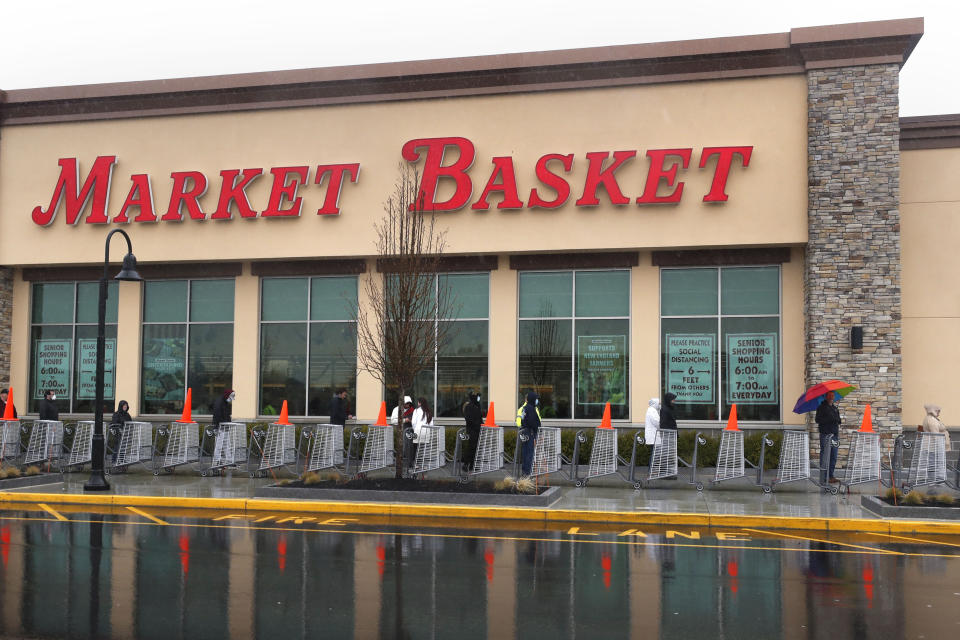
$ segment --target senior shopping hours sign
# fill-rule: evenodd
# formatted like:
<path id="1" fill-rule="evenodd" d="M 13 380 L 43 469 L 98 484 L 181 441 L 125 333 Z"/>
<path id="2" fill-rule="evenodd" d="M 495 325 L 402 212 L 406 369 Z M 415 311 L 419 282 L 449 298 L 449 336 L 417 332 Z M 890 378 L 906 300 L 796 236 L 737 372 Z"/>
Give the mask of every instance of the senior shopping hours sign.
<path id="1" fill-rule="evenodd" d="M 35 341 L 35 360 L 34 364 L 35 378 L 35 399 L 42 399 L 45 391 L 51 391 L 60 396 L 67 398 L 70 392 L 69 379 L 72 341 L 68 338 L 63 339 L 44 339 Z"/>
<path id="2" fill-rule="evenodd" d="M 742 334 L 727 334 L 726 339 L 727 361 L 727 378 L 726 399 L 727 403 L 752 404 L 778 404 L 778 387 L 776 383 L 777 361 L 777 333 L 744 333 Z"/>
<path id="3" fill-rule="evenodd" d="M 667 361 L 667 391 L 676 394 L 678 404 L 713 404 L 715 400 L 715 334 L 666 334 Z"/>

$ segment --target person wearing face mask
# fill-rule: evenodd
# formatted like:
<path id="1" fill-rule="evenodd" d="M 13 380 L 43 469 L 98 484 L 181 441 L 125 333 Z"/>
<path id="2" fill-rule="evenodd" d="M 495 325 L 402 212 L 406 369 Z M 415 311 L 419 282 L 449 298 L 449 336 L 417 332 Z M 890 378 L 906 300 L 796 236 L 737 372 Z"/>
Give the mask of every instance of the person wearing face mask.
<path id="1" fill-rule="evenodd" d="M 660 400 L 657 398 L 650 398 L 649 404 L 645 417 L 645 421 L 644 440 L 646 444 L 652 448 L 655 443 L 656 436 L 660 423 Z"/>
<path id="2" fill-rule="evenodd" d="M 44 397 L 39 404 L 39 419 L 44 420 L 57 421 L 59 413 L 57 404 L 55 403 L 56 397 L 55 393 L 51 390 L 46 390 L 44 393 Z"/>
<path id="3" fill-rule="evenodd" d="M 517 425 L 527 437 L 526 441 L 522 443 L 521 452 L 521 476 L 527 476 L 531 474 L 534 457 L 535 445 L 541 423 L 539 408 L 539 395 L 531 390 L 526 397 L 526 402 L 518 409 Z"/>
<path id="4" fill-rule="evenodd" d="M 232 418 L 232 403 L 235 398 L 235 392 L 231 389 L 226 389 L 223 393 L 214 403 L 212 417 L 212 425 L 215 430 L 219 429 L 221 423 L 231 422 Z"/>
<path id="5" fill-rule="evenodd" d="M 463 457 L 464 470 L 472 469 L 476 454 L 477 446 L 480 435 L 482 420 L 482 412 L 480 402 L 480 393 L 475 394 L 471 391 L 468 395 L 468 400 L 463 406 L 463 416 L 465 420 L 465 425 L 466 431 L 469 437 Z"/>
<path id="6" fill-rule="evenodd" d="M 339 388 L 332 399 L 330 409 L 330 423 L 342 426 L 345 426 L 346 421 L 353 418 L 352 414 L 349 414 L 347 408 L 347 391 L 343 388 Z"/>

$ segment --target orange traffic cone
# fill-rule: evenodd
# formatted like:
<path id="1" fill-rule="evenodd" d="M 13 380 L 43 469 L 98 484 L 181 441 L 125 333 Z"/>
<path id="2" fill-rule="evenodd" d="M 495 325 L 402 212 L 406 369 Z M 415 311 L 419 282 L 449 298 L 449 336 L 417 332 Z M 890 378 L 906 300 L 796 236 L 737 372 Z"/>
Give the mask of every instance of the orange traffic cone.
<path id="1" fill-rule="evenodd" d="M 737 420 L 737 415 L 736 404 L 732 404 L 730 414 L 727 422 L 726 431 L 740 431 L 738 427 Z"/>
<path id="2" fill-rule="evenodd" d="M 5 406 L 4 413 L 2 419 L 5 421 L 11 420 L 15 420 L 14 413 L 14 408 L 12 388 L 11 386 L 8 391 L 8 397 L 7 402 Z"/>
<path id="3" fill-rule="evenodd" d="M 862 425 L 858 432 L 865 433 L 873 433 L 874 431 L 872 425 L 871 409 L 871 405 L 867 404 L 862 421 Z"/>
<path id="4" fill-rule="evenodd" d="M 495 421 L 494 410 L 494 402 L 491 401 L 489 404 L 488 412 L 483 426 L 490 427 L 498 427 Z"/>
<path id="5" fill-rule="evenodd" d="M 291 425 L 288 418 L 288 409 L 287 400 L 284 399 L 279 417 L 275 424 L 284 425 Z"/>
<path id="6" fill-rule="evenodd" d="M 382 401 L 377 420 L 374 426 L 388 426 L 387 421 L 387 411 L 386 402 Z"/>
<path id="7" fill-rule="evenodd" d="M 191 412 L 192 402 L 192 389 L 188 388 L 186 393 L 185 402 L 182 415 L 180 419 L 176 422 L 185 423 L 192 423 L 192 416 Z"/>
<path id="8" fill-rule="evenodd" d="M 607 402 L 603 413 L 601 425 L 597 428 L 606 429 L 613 429 L 611 421 L 611 411 L 610 404 L 611 403 Z"/>

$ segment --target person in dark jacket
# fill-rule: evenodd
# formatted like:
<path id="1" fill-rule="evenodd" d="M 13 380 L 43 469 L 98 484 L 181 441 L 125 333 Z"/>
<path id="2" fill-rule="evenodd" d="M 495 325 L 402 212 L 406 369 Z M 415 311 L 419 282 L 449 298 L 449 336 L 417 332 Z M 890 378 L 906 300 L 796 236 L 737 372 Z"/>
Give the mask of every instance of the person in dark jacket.
<path id="1" fill-rule="evenodd" d="M 132 421 L 132 418 L 129 412 L 129 404 L 124 400 L 120 400 L 115 411 L 112 416 L 111 420 L 111 424 L 116 424 L 122 426 L 126 422 Z"/>
<path id="2" fill-rule="evenodd" d="M 664 395 L 659 414 L 659 428 L 677 430 L 677 424 L 674 413 L 675 409 L 675 400 L 677 396 L 669 392 Z"/>
<path id="3" fill-rule="evenodd" d="M 478 441 L 480 436 L 482 421 L 482 410 L 480 404 L 480 394 L 475 394 L 471 391 L 468 395 L 468 400 L 463 406 L 462 412 L 465 420 L 465 426 L 469 439 L 463 458 L 464 465 L 467 470 L 472 469 L 476 454 Z"/>
<path id="4" fill-rule="evenodd" d="M 6 388 L 2 388 L 0 391 L 0 420 L 4 414 L 6 410 L 6 406 L 8 401 L 12 404 L 12 400 L 8 400 L 8 396 L 9 390 Z M 15 419 L 19 417 L 18 416 L 15 406 L 13 408 L 13 416 Z"/>
<path id="5" fill-rule="evenodd" d="M 39 419 L 44 420 L 57 421 L 59 413 L 57 404 L 55 403 L 56 397 L 55 393 L 51 390 L 46 390 L 44 393 L 44 397 L 39 404 Z"/>
<path id="6" fill-rule="evenodd" d="M 527 476 L 531 474 L 534 459 L 535 445 L 541 423 L 538 405 L 539 397 L 536 392 L 530 391 L 527 395 L 525 403 L 521 409 L 520 423 L 522 431 L 527 435 L 527 440 L 522 443 L 521 456 L 521 476 Z"/>
<path id="7" fill-rule="evenodd" d="M 838 447 L 833 446 L 833 442 L 839 438 L 839 429 L 841 422 L 841 417 L 839 411 L 834 403 L 834 395 L 833 391 L 828 391 L 825 396 L 824 401 L 818 406 L 815 417 L 820 437 L 820 476 L 821 484 L 831 483 L 835 484 L 839 482 L 834 476 L 837 459 L 837 453 Z"/>
<path id="8" fill-rule="evenodd" d="M 342 426 L 344 426 L 347 420 L 354 417 L 348 413 L 347 396 L 347 391 L 341 387 L 333 396 L 330 407 L 330 423 Z"/>
<path id="9" fill-rule="evenodd" d="M 221 423 L 231 422 L 232 418 L 232 403 L 235 398 L 235 393 L 233 389 L 228 389 L 214 402 L 212 416 L 212 426 L 216 431 Z"/>

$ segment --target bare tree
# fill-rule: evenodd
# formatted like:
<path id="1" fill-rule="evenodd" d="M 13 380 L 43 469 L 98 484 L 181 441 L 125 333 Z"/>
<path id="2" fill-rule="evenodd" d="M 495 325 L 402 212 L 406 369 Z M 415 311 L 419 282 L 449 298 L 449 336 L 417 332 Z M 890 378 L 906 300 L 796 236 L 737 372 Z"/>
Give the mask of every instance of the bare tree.
<path id="1" fill-rule="evenodd" d="M 355 315 L 358 344 L 358 365 L 387 387 L 396 386 L 401 416 L 404 396 L 411 391 L 416 375 L 432 367 L 436 354 L 454 338 L 455 323 L 441 320 L 455 317 L 458 310 L 455 293 L 436 283 L 441 257 L 446 247 L 446 231 L 438 229 L 433 211 L 424 209 L 425 196 L 421 191 L 419 172 L 401 163 L 393 194 L 384 202 L 384 216 L 374 226 L 378 270 L 384 278 L 366 278 L 364 289 L 367 301 L 365 306 L 357 305 Z M 397 472 L 398 478 L 402 467 L 398 460 Z M 399 457 L 401 449 L 398 445 L 395 449 Z"/>

